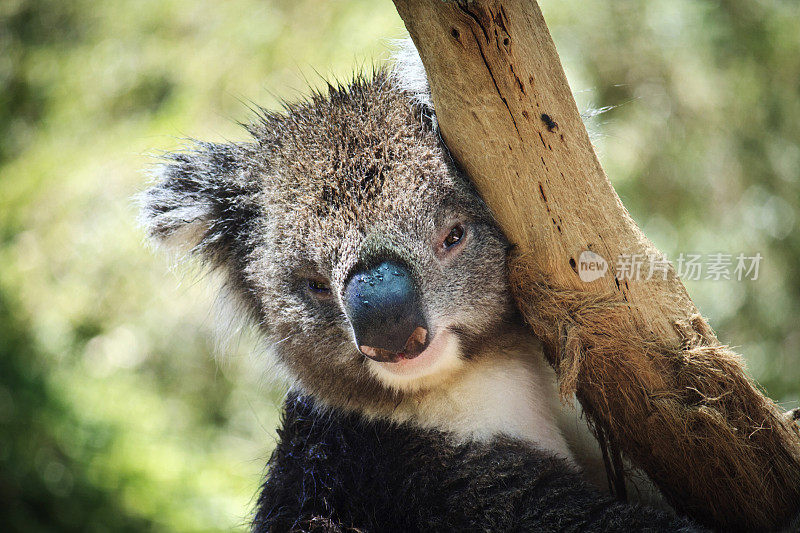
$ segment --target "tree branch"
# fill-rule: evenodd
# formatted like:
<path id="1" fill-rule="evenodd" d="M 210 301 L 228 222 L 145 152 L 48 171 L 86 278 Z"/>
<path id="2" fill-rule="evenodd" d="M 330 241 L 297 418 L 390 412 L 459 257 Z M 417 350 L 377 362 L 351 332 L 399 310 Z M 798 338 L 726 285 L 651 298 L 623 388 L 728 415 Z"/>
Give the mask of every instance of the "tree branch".
<path id="1" fill-rule="evenodd" d="M 545 343 L 547 357 L 558 373 L 564 396 L 575 393 L 594 425 L 617 444 L 625 455 L 650 476 L 676 509 L 712 526 L 732 530 L 775 528 L 787 520 L 800 503 L 800 432 L 776 406 L 759 392 L 745 374 L 739 357 L 720 342 L 697 310 L 671 266 L 665 276 L 626 278 L 611 262 L 621 255 L 643 258 L 662 255 L 634 223 L 601 168 L 578 111 L 550 35 L 536 2 L 524 0 L 480 0 L 448 3 L 437 0 L 394 0 L 426 67 L 442 136 L 459 165 L 467 172 L 517 250 L 509 266 L 518 304 L 533 330 Z M 607 273 L 592 282 L 582 281 L 580 269 L 599 256 L 607 262 Z"/>

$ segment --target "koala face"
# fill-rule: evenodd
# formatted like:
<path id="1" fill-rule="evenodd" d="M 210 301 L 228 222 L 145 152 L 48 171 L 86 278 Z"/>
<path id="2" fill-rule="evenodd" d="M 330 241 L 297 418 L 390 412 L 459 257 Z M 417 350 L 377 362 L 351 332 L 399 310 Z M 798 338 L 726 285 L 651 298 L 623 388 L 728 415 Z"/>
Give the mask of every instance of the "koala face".
<path id="1" fill-rule="evenodd" d="M 394 404 L 404 397 L 435 387 L 482 355 L 482 348 L 514 315 L 506 279 L 507 243 L 482 201 L 455 168 L 435 132 L 390 77 L 380 70 L 371 79 L 357 78 L 349 87 L 330 87 L 327 95 L 316 94 L 307 102 L 287 106 L 283 114 L 263 112 L 249 128 L 254 142 L 235 144 L 198 144 L 195 150 L 172 155 L 160 171 L 160 182 L 143 195 L 142 218 L 151 236 L 165 245 L 187 249 L 226 274 L 229 288 L 272 343 L 276 357 L 303 389 L 336 405 Z"/>

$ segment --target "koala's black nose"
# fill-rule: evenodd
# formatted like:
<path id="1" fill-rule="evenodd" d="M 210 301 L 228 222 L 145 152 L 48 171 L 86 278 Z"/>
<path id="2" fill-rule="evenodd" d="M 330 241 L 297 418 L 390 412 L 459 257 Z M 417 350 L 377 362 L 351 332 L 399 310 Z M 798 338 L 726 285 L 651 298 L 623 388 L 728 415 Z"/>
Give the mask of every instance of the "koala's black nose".
<path id="1" fill-rule="evenodd" d="M 345 288 L 343 297 L 347 315 L 354 330 L 357 345 L 362 353 L 374 360 L 395 362 L 402 358 L 410 359 L 420 354 L 428 344 L 428 328 L 422 313 L 419 296 L 413 279 L 408 269 L 399 262 L 386 261 L 374 267 L 358 271 L 351 276 Z"/>

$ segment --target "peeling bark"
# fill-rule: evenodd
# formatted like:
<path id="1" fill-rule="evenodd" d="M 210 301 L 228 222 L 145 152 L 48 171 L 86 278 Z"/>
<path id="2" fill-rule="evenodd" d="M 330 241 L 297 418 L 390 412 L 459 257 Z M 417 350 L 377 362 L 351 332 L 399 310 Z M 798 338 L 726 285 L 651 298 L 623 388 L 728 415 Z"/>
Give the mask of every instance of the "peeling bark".
<path id="1" fill-rule="evenodd" d="M 662 277 L 628 279 L 615 270 L 614 262 L 619 255 L 662 256 L 634 223 L 601 168 L 583 124 L 546 25 L 535 0 L 448 2 L 437 0 L 393 0 L 425 63 L 442 137 L 459 165 L 467 172 L 517 250 L 509 265 L 518 305 L 535 333 L 545 342 L 547 357 L 558 373 L 563 395 L 575 394 L 599 434 L 651 477 L 674 507 L 708 525 L 727 530 L 772 529 L 784 524 L 800 505 L 800 430 L 746 376 L 739 356 L 721 344 L 697 310 L 672 268 Z M 592 251 L 608 261 L 608 273 L 593 282 L 580 281 L 581 252 Z"/>

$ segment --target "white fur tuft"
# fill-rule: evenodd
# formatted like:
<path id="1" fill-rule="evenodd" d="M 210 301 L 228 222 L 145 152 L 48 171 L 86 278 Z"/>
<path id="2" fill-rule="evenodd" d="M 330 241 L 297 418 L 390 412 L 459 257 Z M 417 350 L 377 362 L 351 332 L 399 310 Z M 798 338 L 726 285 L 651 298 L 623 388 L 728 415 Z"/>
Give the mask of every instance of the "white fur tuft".
<path id="1" fill-rule="evenodd" d="M 426 116 L 431 119 L 435 128 L 436 122 L 429 84 L 425 69 L 420 56 L 411 38 L 394 40 L 395 48 L 392 55 L 393 65 L 391 72 L 391 77 L 400 89 L 408 94 L 413 104 L 421 106 Z"/>
<path id="2" fill-rule="evenodd" d="M 458 440 L 488 441 L 500 434 L 528 441 L 539 447 L 573 461 L 573 456 L 558 424 L 559 406 L 555 375 L 534 345 L 490 354 L 484 354 L 479 359 L 463 365 L 444 380 L 402 402 L 389 414 L 389 418 L 398 422 L 410 422 L 420 426 L 449 432 Z"/>
<path id="3" fill-rule="evenodd" d="M 154 186 L 134 196 L 135 202 L 139 205 L 138 225 L 143 228 L 154 245 L 178 257 L 190 254 L 195 246 L 202 240 L 209 226 L 209 219 L 211 212 L 211 206 L 209 202 L 199 198 L 189 196 L 171 189 L 155 185 L 166 178 L 167 165 L 162 164 L 155 167 L 150 173 Z"/>

